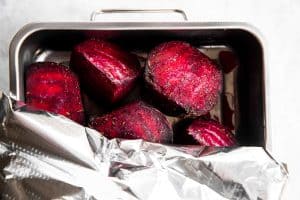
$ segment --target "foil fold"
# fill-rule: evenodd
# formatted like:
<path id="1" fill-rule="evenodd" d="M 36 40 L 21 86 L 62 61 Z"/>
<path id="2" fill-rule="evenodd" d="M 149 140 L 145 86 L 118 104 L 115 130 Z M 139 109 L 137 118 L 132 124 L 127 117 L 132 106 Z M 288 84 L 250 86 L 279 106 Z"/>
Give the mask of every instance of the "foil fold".
<path id="1" fill-rule="evenodd" d="M 153 199 L 194 200 L 218 200 L 233 199 L 252 200 L 279 199 L 287 179 L 288 173 L 283 164 L 275 160 L 261 147 L 212 148 L 197 146 L 171 146 L 147 142 L 140 140 L 125 140 L 117 139 L 109 140 L 94 130 L 81 126 L 62 116 L 35 110 L 0 93 L 0 195 L 2 199 L 80 199 L 123 200 Z"/>

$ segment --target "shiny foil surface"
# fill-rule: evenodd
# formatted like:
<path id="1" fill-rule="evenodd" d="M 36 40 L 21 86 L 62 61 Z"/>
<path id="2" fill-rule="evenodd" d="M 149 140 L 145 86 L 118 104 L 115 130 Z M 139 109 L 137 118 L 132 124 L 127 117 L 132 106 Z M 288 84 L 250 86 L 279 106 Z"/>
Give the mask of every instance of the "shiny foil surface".
<path id="1" fill-rule="evenodd" d="M 11 99 L 5 95 L 0 93 L 0 119 L 1 123 L 0 132 L 0 192 L 1 199 L 93 199 L 110 200 L 135 200 L 139 199 L 148 200 L 162 200 L 166 199 L 179 200 L 210 200 L 233 199 L 252 200 L 279 199 L 287 178 L 287 171 L 283 164 L 276 161 L 261 147 L 212 148 L 197 146 L 170 146 L 145 142 L 141 140 L 121 140 L 117 139 L 109 140 L 94 130 L 81 126 L 64 117 L 35 110 Z"/>

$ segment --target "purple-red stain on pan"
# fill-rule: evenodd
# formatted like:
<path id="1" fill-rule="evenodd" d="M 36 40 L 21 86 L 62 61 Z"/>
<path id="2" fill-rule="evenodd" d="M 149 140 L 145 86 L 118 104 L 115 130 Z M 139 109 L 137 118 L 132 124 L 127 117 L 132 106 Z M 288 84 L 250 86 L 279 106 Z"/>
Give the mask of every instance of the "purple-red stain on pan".
<path id="1" fill-rule="evenodd" d="M 77 76 L 66 66 L 60 64 L 49 62 L 42 62 L 38 63 L 35 63 L 29 66 L 26 75 L 26 103 L 29 105 L 39 109 L 63 115 L 81 124 L 85 123 L 84 122 L 84 114 L 82 102 L 80 92 L 79 82 Z"/>
<path id="2" fill-rule="evenodd" d="M 222 68 L 223 72 L 228 73 L 229 73 L 235 68 L 238 66 L 238 61 L 235 55 L 230 51 L 221 51 L 219 54 L 219 61 L 222 66 Z"/>
<path id="3" fill-rule="evenodd" d="M 139 139 L 143 139 L 150 142 L 168 143 L 172 143 L 173 137 L 173 132 L 170 124 L 165 116 L 161 112 L 154 108 L 149 106 L 141 101 L 137 101 L 126 105 L 107 114 L 99 117 L 92 117 L 89 123 L 89 126 L 95 129 L 109 138 Z"/>
<path id="4" fill-rule="evenodd" d="M 222 116 L 223 122 L 223 124 L 231 130 L 234 130 L 233 120 L 233 116 L 234 112 L 230 107 L 229 102 L 228 104 L 228 99 L 227 95 L 224 95 L 222 99 L 222 106 L 223 112 L 222 110 L 223 118 Z"/>

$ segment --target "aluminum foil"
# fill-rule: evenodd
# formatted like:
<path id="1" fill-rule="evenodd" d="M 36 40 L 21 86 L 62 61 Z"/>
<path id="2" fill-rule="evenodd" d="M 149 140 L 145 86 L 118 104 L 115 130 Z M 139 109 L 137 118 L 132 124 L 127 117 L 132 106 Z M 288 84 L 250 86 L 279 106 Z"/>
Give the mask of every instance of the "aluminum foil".
<path id="1" fill-rule="evenodd" d="M 81 126 L 61 116 L 35 110 L 11 99 L 5 95 L 0 93 L 0 190 L 2 199 L 72 199 L 133 200 L 142 199 L 202 200 L 237 199 L 250 200 L 280 199 L 281 193 L 287 179 L 287 172 L 284 166 L 272 158 L 262 147 L 211 148 L 198 146 L 170 146 L 146 142 L 141 140 L 121 140 L 117 139 L 109 140 L 94 130 Z"/>

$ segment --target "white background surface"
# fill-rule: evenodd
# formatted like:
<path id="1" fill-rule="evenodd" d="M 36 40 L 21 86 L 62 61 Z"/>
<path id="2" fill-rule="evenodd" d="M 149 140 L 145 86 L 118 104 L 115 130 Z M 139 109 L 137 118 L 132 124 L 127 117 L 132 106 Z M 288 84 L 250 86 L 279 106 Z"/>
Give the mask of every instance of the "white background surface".
<path id="1" fill-rule="evenodd" d="M 271 133 L 272 141 L 272 154 L 279 160 L 286 162 L 288 165 L 290 176 L 283 198 L 289 200 L 300 199 L 300 158 L 299 160 L 300 146 L 300 88 L 300 0 L 278 0 L 274 1 L 250 0 L 186 0 L 170 1 L 156 0 L 146 1 L 141 0 L 129 1 L 121 0 L 117 1 L 89 0 L 91 1 L 79 0 L 74 0 L 70 1 L 64 0 L 40 1 L 28 0 L 0 0 L 0 89 L 6 92 L 9 90 L 8 83 L 8 49 L 10 41 L 15 33 L 26 23 L 40 21 L 88 21 L 91 11 L 101 8 L 180 8 L 186 11 L 190 21 L 230 21 L 247 22 L 257 27 L 265 38 L 267 46 L 267 65 L 266 71 L 267 75 L 270 118 Z"/>

